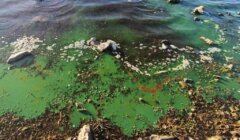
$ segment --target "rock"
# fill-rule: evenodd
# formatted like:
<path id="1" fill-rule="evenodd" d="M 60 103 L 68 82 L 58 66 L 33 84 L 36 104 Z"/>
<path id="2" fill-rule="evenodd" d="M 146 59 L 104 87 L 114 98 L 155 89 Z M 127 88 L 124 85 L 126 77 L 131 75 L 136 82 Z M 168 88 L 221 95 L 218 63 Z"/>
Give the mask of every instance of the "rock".
<path id="1" fill-rule="evenodd" d="M 161 43 L 165 45 L 170 46 L 171 44 L 172 43 L 168 40 L 162 40 Z"/>
<path id="2" fill-rule="evenodd" d="M 196 15 L 199 15 L 204 13 L 204 6 L 199 6 L 195 8 L 194 9 L 192 13 Z"/>
<path id="3" fill-rule="evenodd" d="M 167 2 L 172 4 L 176 4 L 180 3 L 180 0 L 167 0 Z"/>
<path id="4" fill-rule="evenodd" d="M 151 135 L 149 139 L 152 140 L 180 140 L 178 138 L 171 136 L 163 136 L 152 134 L 154 135 Z"/>
<path id="5" fill-rule="evenodd" d="M 7 61 L 8 64 L 10 64 L 20 60 L 27 56 L 32 55 L 32 53 L 27 50 L 28 51 L 23 51 L 12 54 L 10 56 Z"/>
<path id="6" fill-rule="evenodd" d="M 166 49 L 170 47 L 171 46 L 171 42 L 167 40 L 163 40 L 161 41 L 162 45 L 161 49 L 165 50 Z"/>
<path id="7" fill-rule="evenodd" d="M 101 43 L 97 46 L 97 50 L 101 52 L 108 50 L 113 51 L 111 52 L 116 51 L 118 51 L 116 50 L 120 47 L 119 46 L 116 42 L 111 40 L 107 40 L 106 42 Z"/>
<path id="8" fill-rule="evenodd" d="M 95 46 L 100 44 L 98 43 L 96 38 L 94 37 L 90 38 L 87 42 L 87 45 L 91 46 Z"/>
<path id="9" fill-rule="evenodd" d="M 212 42 L 212 40 L 207 38 L 203 36 L 201 36 L 200 39 L 202 40 L 207 44 L 211 46 L 215 44 L 213 40 Z"/>
<path id="10" fill-rule="evenodd" d="M 77 140 L 93 140 L 93 137 L 92 132 L 90 126 L 91 125 L 84 125 L 81 129 L 78 135 Z"/>

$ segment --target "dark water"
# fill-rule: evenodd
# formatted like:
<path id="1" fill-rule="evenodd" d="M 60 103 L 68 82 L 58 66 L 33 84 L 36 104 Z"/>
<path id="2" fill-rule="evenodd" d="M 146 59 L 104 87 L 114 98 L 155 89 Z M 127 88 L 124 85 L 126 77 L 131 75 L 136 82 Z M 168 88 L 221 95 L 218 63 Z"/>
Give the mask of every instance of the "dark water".
<path id="1" fill-rule="evenodd" d="M 54 38 L 61 38 L 60 44 L 65 45 L 80 39 L 87 39 L 94 36 L 100 39 L 112 39 L 120 43 L 123 48 L 127 48 L 126 52 L 133 59 L 139 59 L 135 56 L 148 57 L 148 52 L 143 52 L 139 51 L 137 54 L 133 47 L 139 47 L 139 44 L 158 46 L 162 39 L 168 39 L 179 47 L 183 47 L 188 45 L 199 48 L 205 44 L 198 38 L 203 35 L 215 40 L 225 39 L 226 42 L 223 46 L 228 49 L 232 46 L 238 46 L 239 42 L 239 36 L 240 16 L 237 14 L 240 7 L 240 2 L 236 0 L 203 0 L 184 1 L 178 5 L 170 5 L 164 0 L 134 0 L 130 1 L 124 0 L 44 0 L 40 1 L 36 0 L 26 0 L 22 1 L 14 0 L 10 1 L 4 0 L 0 2 L 0 36 L 5 37 L 5 42 L 0 42 L 0 46 L 4 46 L 6 42 L 11 42 L 24 35 L 31 36 L 33 35 L 42 39 L 52 40 Z M 194 21 L 191 12 L 193 8 L 200 5 L 204 5 L 206 10 L 203 16 L 198 16 L 203 20 L 208 20 L 207 23 Z M 160 54 L 153 55 L 150 59 L 159 57 Z M 223 13 L 225 16 L 218 16 L 218 13 Z M 163 53 L 160 56 L 164 57 L 167 54 Z M 219 25 L 219 29 L 214 28 Z M 220 39 L 219 34 L 223 34 Z"/>
<path id="2" fill-rule="evenodd" d="M 177 6 L 175 8 L 171 5 L 167 4 L 164 0 L 158 1 L 154 0 L 144 1 L 134 0 L 130 2 L 126 0 L 44 0 L 40 1 L 36 0 L 26 0 L 22 1 L 14 0 L 2 0 L 0 3 L 0 36 L 4 36 L 11 40 L 23 35 L 35 35 L 44 38 L 48 38 L 54 36 L 58 36 L 65 32 L 73 30 L 77 28 L 81 31 L 103 39 L 108 38 L 117 39 L 123 35 L 130 33 L 132 37 L 132 40 L 129 36 L 129 40 L 132 41 L 138 37 L 147 39 L 148 38 L 171 38 L 177 42 L 187 42 L 182 40 L 181 36 L 185 37 L 185 33 L 190 33 L 195 25 L 192 23 L 182 23 L 180 18 L 190 20 L 192 20 L 191 9 L 198 5 L 205 5 L 208 9 L 205 16 L 227 29 L 229 35 L 234 37 L 235 33 L 231 30 L 236 30 L 239 25 L 239 16 L 236 15 L 240 2 L 236 0 L 229 0 L 225 1 L 217 0 L 207 0 L 201 1 L 197 0 L 191 1 L 183 1 L 181 7 Z M 217 16 L 218 12 L 227 13 L 227 12 L 233 15 L 221 17 Z M 183 34 L 179 34 L 176 30 L 180 28 Z M 127 39 L 119 39 L 119 41 L 123 42 Z M 185 25 L 183 29 L 181 25 Z"/>

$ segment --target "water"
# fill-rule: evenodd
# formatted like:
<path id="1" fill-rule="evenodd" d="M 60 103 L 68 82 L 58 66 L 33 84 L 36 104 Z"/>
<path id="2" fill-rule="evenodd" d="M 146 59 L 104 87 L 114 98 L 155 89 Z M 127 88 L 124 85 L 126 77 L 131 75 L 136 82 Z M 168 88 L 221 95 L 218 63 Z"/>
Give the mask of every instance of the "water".
<path id="1" fill-rule="evenodd" d="M 240 41 L 240 17 L 238 13 L 240 8 L 240 0 L 198 0 L 184 1 L 176 5 L 167 4 L 165 0 L 137 0 L 133 1 L 121 0 L 27 0 L 20 1 L 15 0 L 0 0 L 0 109 L 0 115 L 10 112 L 16 115 L 30 119 L 40 116 L 47 110 L 57 112 L 70 105 L 71 109 L 67 111 L 70 118 L 69 122 L 71 126 L 77 127 L 82 120 L 90 120 L 98 118 L 107 118 L 120 127 L 124 134 L 131 135 L 137 130 L 142 130 L 152 125 L 161 117 L 165 115 L 171 106 L 180 111 L 191 109 L 191 101 L 188 94 L 188 90 L 180 90 L 178 82 L 187 77 L 194 80 L 194 90 L 201 86 L 205 90 L 202 94 L 206 102 L 213 102 L 213 98 L 217 96 L 224 99 L 231 96 L 238 100 L 240 99 L 239 93 Z M 30 39 L 29 43 L 39 46 L 33 52 L 34 56 L 31 61 L 27 59 L 28 64 L 21 67 L 17 66 L 9 70 L 6 61 L 15 48 L 12 42 L 29 37 L 39 38 L 42 42 L 33 43 Z M 111 39 L 119 43 L 124 54 L 123 60 L 117 59 L 110 55 L 95 52 L 88 48 L 84 48 L 82 40 L 86 40 L 93 36 L 101 40 Z M 200 5 L 205 5 L 205 14 L 197 16 L 202 21 L 194 21 L 195 15 L 191 14 L 192 9 Z M 161 49 L 163 39 L 169 40 L 177 49 Z M 201 62 L 201 53 L 214 59 L 214 65 Z M 209 46 L 200 39 L 202 35 L 214 41 L 217 45 Z M 200 53 L 189 53 L 186 46 L 190 46 Z M 234 64 L 234 70 L 229 72 L 225 65 Z M 222 81 L 218 82 L 214 81 L 214 75 L 222 76 Z M 219 48 L 220 52 L 210 53 L 209 48 Z M 127 64 L 132 65 L 140 71 L 133 71 Z M 147 104 L 138 101 L 142 97 Z M 94 103 L 85 101 L 90 98 Z M 225 58 L 232 58 L 228 63 Z M 84 104 L 79 108 L 76 104 Z M 223 13 L 224 17 L 217 14 Z M 82 113 L 81 109 L 87 109 Z"/>

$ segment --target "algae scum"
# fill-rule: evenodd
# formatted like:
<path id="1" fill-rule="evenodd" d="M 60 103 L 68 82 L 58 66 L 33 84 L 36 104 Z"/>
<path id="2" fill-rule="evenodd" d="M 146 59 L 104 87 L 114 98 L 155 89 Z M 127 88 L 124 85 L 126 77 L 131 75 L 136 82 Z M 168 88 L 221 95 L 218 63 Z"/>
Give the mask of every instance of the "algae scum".
<path id="1" fill-rule="evenodd" d="M 176 5 L 169 4 L 164 0 L 129 1 L 123 0 L 102 0 L 98 1 L 90 0 L 50 0 L 36 1 L 32 0 L 16 1 L 2 0 L 0 4 L 0 55 L 1 59 L 0 68 L 0 115 L 12 113 L 19 117 L 30 119 L 38 118 L 48 110 L 56 113 L 67 108 L 70 127 L 77 128 L 81 123 L 101 118 L 109 120 L 121 129 L 123 133 L 130 136 L 137 132 L 153 126 L 162 117 L 167 114 L 168 110 L 174 108 L 180 113 L 191 110 L 192 104 L 190 98 L 194 93 L 203 95 L 205 101 L 211 103 L 217 97 L 226 100 L 229 96 L 239 101 L 240 97 L 239 69 L 240 63 L 240 16 L 237 11 L 240 7 L 240 3 L 236 1 L 219 1 L 201 0 L 184 1 Z M 120 44 L 123 55 L 117 56 L 104 52 L 97 52 L 92 45 L 87 45 L 86 40 L 94 36 L 100 40 L 105 41 L 110 38 Z M 14 52 L 27 47 L 33 47 L 32 57 L 28 57 L 13 64 L 6 63 L 9 56 Z M 191 12 L 193 8 L 200 5 L 204 5 L 206 9 L 204 15 L 196 16 L 200 19 L 196 22 Z M 214 41 L 215 45 L 209 46 L 200 39 L 201 35 Z M 170 40 L 169 44 L 164 44 L 162 40 Z M 219 12 L 224 13 L 224 16 L 219 16 Z"/>

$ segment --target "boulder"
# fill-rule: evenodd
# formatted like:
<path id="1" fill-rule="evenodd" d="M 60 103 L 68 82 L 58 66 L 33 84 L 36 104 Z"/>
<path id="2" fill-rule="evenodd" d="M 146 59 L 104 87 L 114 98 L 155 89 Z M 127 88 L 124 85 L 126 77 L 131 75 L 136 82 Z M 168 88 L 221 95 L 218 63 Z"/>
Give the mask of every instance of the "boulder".
<path id="1" fill-rule="evenodd" d="M 94 139 L 92 133 L 90 126 L 91 125 L 84 125 L 80 130 L 79 134 L 78 135 L 77 140 L 93 140 Z"/>
<path id="2" fill-rule="evenodd" d="M 7 63 L 10 64 L 20 60 L 27 56 L 32 55 L 32 53 L 30 51 L 26 50 L 24 51 L 23 51 L 11 54 L 9 58 L 7 59 Z"/>
<path id="3" fill-rule="evenodd" d="M 195 8 L 194 9 L 192 13 L 196 15 L 199 15 L 204 13 L 204 6 L 199 6 Z"/>

